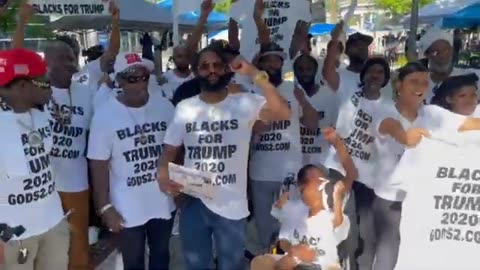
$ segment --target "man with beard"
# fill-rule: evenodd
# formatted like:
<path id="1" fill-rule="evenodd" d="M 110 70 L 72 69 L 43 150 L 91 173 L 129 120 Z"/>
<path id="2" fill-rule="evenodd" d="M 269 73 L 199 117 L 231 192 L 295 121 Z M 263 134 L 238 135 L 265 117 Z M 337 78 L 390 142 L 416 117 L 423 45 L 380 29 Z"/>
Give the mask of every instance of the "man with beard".
<path id="1" fill-rule="evenodd" d="M 453 64 L 453 35 L 450 33 L 436 27 L 432 27 L 426 31 L 426 33 L 421 38 L 419 44 L 420 53 L 423 54 L 427 59 L 427 63 L 430 73 L 429 92 L 427 93 L 425 103 L 430 103 L 436 91 L 444 80 L 451 76 L 455 76 L 473 73 L 478 73 L 478 71 L 474 70 L 463 69 L 455 68 Z"/>
<path id="2" fill-rule="evenodd" d="M 291 113 L 286 102 L 277 92 L 276 88 L 269 81 L 267 73 L 260 71 L 239 56 L 230 65 L 231 71 L 250 77 L 263 92 L 265 97 L 249 93 L 238 93 L 233 95 L 228 92 L 227 86 L 234 73 L 227 72 L 227 62 L 223 55 L 210 46 L 200 51 L 193 65 L 197 70 L 201 94 L 184 100 L 178 104 L 172 121 L 165 136 L 165 150 L 160 161 L 158 172 L 159 183 L 162 190 L 176 196 L 183 188 L 170 179 L 168 171 L 168 164 L 176 159 L 181 146 L 185 146 L 185 167 L 212 173 L 211 183 L 214 187 L 215 193 L 213 200 L 188 197 L 181 209 L 179 228 L 187 270 L 200 269 L 209 269 L 212 256 L 212 234 L 218 257 L 218 269 L 243 269 L 242 262 L 245 245 L 246 218 L 249 214 L 247 199 L 247 162 L 249 147 L 249 140 L 254 122 L 258 119 L 265 121 L 288 119 Z"/>
<path id="3" fill-rule="evenodd" d="M 184 45 L 180 45 L 173 48 L 173 61 L 175 65 L 175 69 L 170 70 L 162 74 L 162 78 L 167 83 L 162 85 L 162 89 L 166 98 L 172 99 L 178 87 L 184 83 L 194 78 L 194 74 L 190 67 L 190 63 L 191 63 L 188 48 Z"/>
<path id="4" fill-rule="evenodd" d="M 318 129 L 318 113 L 310 104 L 303 91 L 295 87 L 294 83 L 283 80 L 283 65 L 287 56 L 277 44 L 270 43 L 262 46 L 258 60 L 258 68 L 268 73 L 271 84 L 277 87 L 280 94 L 289 104 L 292 112 L 291 117 L 285 120 L 269 122 L 257 122 L 249 166 L 249 175 L 252 180 L 251 184 L 253 211 L 253 215 L 256 225 L 260 244 L 261 252 L 265 252 L 270 247 L 272 237 L 278 230 L 278 222 L 270 215 L 271 206 L 275 201 L 275 197 L 279 192 L 284 180 L 296 174 L 302 166 L 302 156 L 300 142 L 300 121 L 313 132 Z"/>
<path id="5" fill-rule="evenodd" d="M 14 236 L 3 227 L 0 233 L 0 268 L 6 270 L 48 270 L 55 269 L 64 270 L 68 269 L 68 255 L 70 234 L 68 224 L 64 219 L 64 214 L 59 196 L 56 189 L 56 181 L 49 155 L 53 144 L 49 113 L 44 110 L 44 106 L 50 98 L 51 94 L 50 84 L 43 78 L 47 71 L 45 63 L 37 53 L 23 49 L 14 49 L 0 52 L 0 97 L 11 110 L 0 112 L 0 146 L 2 150 L 0 154 L 0 223 L 5 224 L 11 228 L 16 228 Z"/>
<path id="6" fill-rule="evenodd" d="M 172 103 L 176 106 L 180 102 L 183 100 L 200 94 L 201 90 L 198 76 L 184 83 L 178 87 L 174 94 L 172 99 Z M 239 55 L 239 51 L 233 48 L 229 43 L 222 40 L 218 40 L 211 43 L 208 47 L 220 52 L 229 64 L 235 57 Z M 228 89 L 232 92 L 237 92 L 237 86 L 235 86 L 235 89 Z M 193 65 L 192 70 L 196 75 L 197 71 Z M 228 72 L 232 72 L 229 69 Z"/>

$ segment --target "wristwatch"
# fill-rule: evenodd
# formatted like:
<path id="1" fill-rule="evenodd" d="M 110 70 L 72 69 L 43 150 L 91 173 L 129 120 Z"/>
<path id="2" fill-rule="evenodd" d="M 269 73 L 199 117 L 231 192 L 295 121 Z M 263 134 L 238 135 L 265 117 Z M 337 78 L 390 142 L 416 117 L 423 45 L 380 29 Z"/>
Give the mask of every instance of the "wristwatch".
<path id="1" fill-rule="evenodd" d="M 269 80 L 269 76 L 267 72 L 263 71 L 259 71 L 261 72 L 258 72 L 255 76 L 253 80 L 254 84 L 258 84 L 258 82 L 263 81 L 267 81 Z"/>

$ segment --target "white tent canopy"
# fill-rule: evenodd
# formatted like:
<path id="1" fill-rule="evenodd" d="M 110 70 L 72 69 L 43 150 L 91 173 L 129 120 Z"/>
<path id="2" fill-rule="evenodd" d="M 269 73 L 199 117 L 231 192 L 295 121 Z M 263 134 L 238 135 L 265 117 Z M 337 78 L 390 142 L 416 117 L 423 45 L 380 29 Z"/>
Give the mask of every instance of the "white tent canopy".
<path id="1" fill-rule="evenodd" d="M 170 10 L 159 8 L 154 4 L 141 0 L 118 0 L 118 4 L 120 9 L 120 27 L 124 30 L 133 30 L 152 31 L 172 28 L 173 15 Z M 72 16 L 64 16 L 59 19 L 48 24 L 47 27 L 58 30 L 71 31 L 87 29 L 103 30 L 110 25 L 111 20 L 109 15 L 76 15 Z M 180 20 L 180 29 L 185 30 L 189 30 L 194 26 L 194 22 L 188 22 Z M 220 29 L 226 26 L 222 24 L 217 25 L 210 25 L 208 29 Z"/>
<path id="2" fill-rule="evenodd" d="M 430 4 L 425 6 L 419 10 L 419 24 L 434 24 L 440 21 L 444 17 L 451 14 L 455 13 L 460 10 L 470 5 L 475 3 L 480 2 L 480 0 L 437 0 Z M 410 20 L 410 14 L 404 18 L 403 24 L 409 24 Z"/>

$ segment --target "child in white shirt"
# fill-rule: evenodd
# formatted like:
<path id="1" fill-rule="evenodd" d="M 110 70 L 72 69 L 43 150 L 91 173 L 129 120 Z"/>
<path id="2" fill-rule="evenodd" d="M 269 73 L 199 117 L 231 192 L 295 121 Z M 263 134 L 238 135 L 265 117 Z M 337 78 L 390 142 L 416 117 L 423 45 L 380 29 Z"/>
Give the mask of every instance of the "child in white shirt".
<path id="1" fill-rule="evenodd" d="M 302 200 L 296 201 L 288 200 L 288 193 L 284 193 L 272 209 L 272 215 L 280 221 L 281 227 L 279 244 L 281 249 L 286 251 L 286 255 L 274 255 L 270 254 L 256 257 L 252 262 L 251 270 L 292 270 L 302 266 L 311 269 L 336 270 L 341 269 L 337 253 L 337 245 L 347 238 L 350 226 L 349 220 L 343 213 L 344 199 L 346 194 L 350 191 L 352 183 L 357 176 L 357 171 L 342 140 L 338 137 L 333 129 L 327 128 L 322 131 L 325 137 L 336 149 L 344 167 L 347 172 L 345 178 L 334 185 L 332 194 L 328 195 L 327 188 L 331 183 L 326 179 L 323 171 L 314 165 L 307 165 L 298 172 L 298 185 Z M 333 198 L 333 205 L 327 202 Z"/>

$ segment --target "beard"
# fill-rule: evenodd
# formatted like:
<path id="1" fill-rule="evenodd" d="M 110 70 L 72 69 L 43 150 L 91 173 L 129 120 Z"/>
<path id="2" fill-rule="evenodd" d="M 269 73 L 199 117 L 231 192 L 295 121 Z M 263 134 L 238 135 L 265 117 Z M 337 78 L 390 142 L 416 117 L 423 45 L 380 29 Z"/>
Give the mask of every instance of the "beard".
<path id="1" fill-rule="evenodd" d="M 186 66 L 176 66 L 176 69 L 181 73 L 187 73 L 185 72 L 189 71 L 189 67 L 188 65 Z"/>
<path id="2" fill-rule="evenodd" d="M 353 55 L 349 56 L 349 59 L 350 63 L 355 64 L 364 64 L 366 61 L 367 60 L 363 57 L 356 55 Z"/>
<path id="3" fill-rule="evenodd" d="M 208 78 L 208 76 L 204 77 L 200 76 L 198 78 L 200 86 L 200 87 L 203 91 L 212 92 L 218 92 L 226 88 L 227 85 L 229 84 L 235 73 L 230 72 L 218 77 L 218 79 L 215 83 L 211 83 Z"/>
<path id="4" fill-rule="evenodd" d="M 428 64 L 428 69 L 433 73 L 446 74 L 450 72 L 452 67 L 451 63 L 446 64 L 436 63 L 432 61 L 429 61 Z"/>
<path id="5" fill-rule="evenodd" d="M 269 82 L 273 85 L 277 87 L 278 86 L 282 83 L 283 80 L 282 75 L 282 70 L 274 70 L 276 71 L 269 70 L 265 70 L 267 73 L 269 77 Z"/>
<path id="6" fill-rule="evenodd" d="M 313 78 L 309 80 L 304 80 L 298 79 L 298 83 L 300 84 L 305 91 L 308 91 L 312 89 L 315 85 L 315 79 Z"/>

